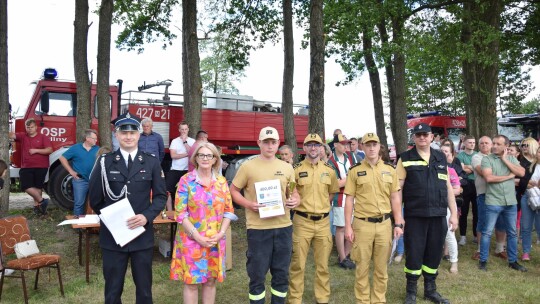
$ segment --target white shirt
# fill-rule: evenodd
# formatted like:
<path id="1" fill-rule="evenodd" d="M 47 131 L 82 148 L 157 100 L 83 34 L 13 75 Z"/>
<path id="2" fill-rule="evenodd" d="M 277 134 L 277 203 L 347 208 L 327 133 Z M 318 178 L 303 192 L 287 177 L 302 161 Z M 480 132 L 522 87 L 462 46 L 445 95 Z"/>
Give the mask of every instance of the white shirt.
<path id="1" fill-rule="evenodd" d="M 170 147 L 169 145 L 169 150 L 175 150 L 177 154 L 187 154 L 188 151 L 186 149 L 182 139 L 179 136 L 172 141 Z M 188 170 L 188 166 L 189 160 L 187 156 L 179 159 L 173 159 L 172 162 L 171 166 L 171 170 L 176 170 L 181 171 Z M 189 146 L 193 146 L 194 142 L 196 141 L 192 138 L 188 137 L 186 140 Z"/>
<path id="2" fill-rule="evenodd" d="M 135 149 L 133 152 L 129 153 L 128 152 L 121 149 L 120 150 L 120 151 L 125 161 L 126 167 L 128 167 L 128 161 L 130 154 L 133 162 L 134 159 L 135 161 L 135 156 L 137 155 L 138 149 Z"/>
<path id="3" fill-rule="evenodd" d="M 540 165 L 537 165 L 535 168 L 535 170 L 533 174 L 532 175 L 530 180 L 534 181 L 536 182 L 540 180 Z M 525 169 L 528 170 L 530 169 Z"/>
<path id="4" fill-rule="evenodd" d="M 342 163 L 336 155 L 335 159 L 337 164 L 338 164 L 338 168 L 340 173 L 340 175 L 342 178 L 346 178 L 347 176 L 348 171 L 347 168 L 348 168 L 346 164 L 348 161 L 346 157 L 344 155 L 344 162 Z M 343 195 L 342 202 L 341 206 L 344 207 L 345 205 L 346 195 Z"/>

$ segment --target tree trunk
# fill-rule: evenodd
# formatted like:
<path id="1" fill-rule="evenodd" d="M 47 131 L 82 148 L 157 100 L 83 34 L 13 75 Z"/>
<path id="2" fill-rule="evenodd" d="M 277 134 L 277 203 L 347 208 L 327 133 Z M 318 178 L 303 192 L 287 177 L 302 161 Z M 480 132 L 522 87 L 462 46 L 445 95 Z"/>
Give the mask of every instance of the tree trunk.
<path id="1" fill-rule="evenodd" d="M 201 128 L 202 104 L 202 82 L 200 72 L 200 61 L 198 45 L 197 28 L 197 0 L 182 0 L 183 15 L 182 40 L 183 49 L 182 53 L 184 108 L 184 119 L 190 128 L 189 135 L 194 138 L 196 134 Z"/>
<path id="2" fill-rule="evenodd" d="M 10 143 L 7 135 L 8 133 L 9 119 L 10 111 L 9 113 L 8 70 L 8 31 L 7 0 L 0 0 L 0 134 L 5 134 L 0 137 L 0 159 L 4 160 L 9 166 L 9 147 Z M 9 210 L 9 198 L 10 184 L 9 167 L 6 175 L 4 178 L 5 182 L 3 190 L 0 191 L 0 217 L 6 216 Z"/>
<path id="3" fill-rule="evenodd" d="M 467 98 L 466 108 L 467 112 L 467 125 L 468 133 L 478 138 L 485 135 L 492 137 L 497 134 L 496 102 L 498 81 L 499 41 L 501 12 L 503 6 L 501 0 L 484 0 L 479 3 L 469 2 L 464 3 L 464 11 L 461 38 L 463 43 L 474 53 L 463 59 L 463 77 Z M 486 33 L 486 27 L 492 32 Z"/>
<path id="4" fill-rule="evenodd" d="M 384 64 L 388 93 L 389 103 L 391 111 L 390 112 L 390 129 L 393 136 L 397 133 L 396 124 L 392 123 L 395 114 L 392 110 L 392 105 L 395 104 L 394 74 L 394 70 L 391 56 L 388 52 L 384 52 L 382 56 Z M 386 27 L 386 19 L 382 12 L 384 12 L 382 0 L 378 0 L 379 11 L 381 12 L 381 17 L 377 25 L 379 32 L 381 40 L 381 44 L 383 49 L 389 49 L 389 36 Z"/>
<path id="5" fill-rule="evenodd" d="M 89 25 L 88 24 L 88 15 L 89 9 L 88 4 L 88 0 L 76 0 L 75 7 L 74 36 L 73 52 L 74 64 L 74 73 L 77 86 L 76 134 L 78 140 L 84 140 L 84 130 L 89 128 L 91 125 L 91 85 L 88 72 L 87 53 L 87 41 Z"/>
<path id="6" fill-rule="evenodd" d="M 110 122 L 111 120 L 110 95 L 109 86 L 110 62 L 111 31 L 113 8 L 114 10 L 113 0 L 102 0 L 99 12 L 98 50 L 97 59 L 97 101 L 100 105 L 98 108 L 99 126 L 98 124 L 100 146 L 105 146 L 112 147 L 111 128 Z"/>
<path id="7" fill-rule="evenodd" d="M 394 59 L 394 70 L 395 74 L 394 81 L 394 88 L 395 100 L 390 104 L 391 116 L 391 122 L 393 130 L 393 137 L 397 154 L 406 151 L 408 147 L 407 128 L 407 122 L 406 113 L 407 109 L 405 97 L 406 93 L 405 82 L 405 57 L 401 49 L 403 45 L 403 32 L 404 22 L 401 16 L 399 15 L 393 18 L 392 17 L 393 31 L 393 40 L 396 45 L 395 49 L 393 53 Z"/>
<path id="8" fill-rule="evenodd" d="M 324 57 L 325 41 L 323 30 L 323 0 L 310 0 L 310 77 L 308 99 L 309 97 L 309 132 L 318 134 L 324 139 L 324 90 L 325 78 L 324 65 L 325 61 Z"/>
<path id="9" fill-rule="evenodd" d="M 367 28 L 364 28 L 362 40 L 363 44 L 364 54 L 364 58 L 369 76 L 370 80 L 373 98 L 373 102 L 376 126 L 376 132 L 378 135 L 382 144 L 388 147 L 385 127 L 383 105 L 381 84 L 377 66 L 373 56 L 372 47 L 372 41 L 371 37 Z"/>
<path id="10" fill-rule="evenodd" d="M 293 105 L 293 95 L 294 63 L 294 49 L 293 26 L 293 15 L 292 0 L 283 0 L 283 15 L 284 37 L 284 64 L 283 77 L 282 100 L 283 126 L 284 127 L 285 143 L 291 147 L 291 149 L 294 153 L 294 163 L 298 161 L 297 145 L 295 133 Z"/>

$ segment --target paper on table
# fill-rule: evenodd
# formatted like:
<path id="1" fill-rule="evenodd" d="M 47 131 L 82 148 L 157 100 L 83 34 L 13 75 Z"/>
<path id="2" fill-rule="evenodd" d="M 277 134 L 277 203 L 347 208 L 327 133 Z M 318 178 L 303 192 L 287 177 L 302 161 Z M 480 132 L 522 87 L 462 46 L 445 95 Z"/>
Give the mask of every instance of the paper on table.
<path id="1" fill-rule="evenodd" d="M 127 220 L 131 217 L 135 216 L 135 214 L 128 199 L 125 198 L 105 208 L 101 209 L 101 213 L 99 216 L 111 233 L 118 245 L 122 247 L 134 239 L 145 231 L 145 228 L 141 226 L 134 229 L 128 229 Z"/>
<path id="2" fill-rule="evenodd" d="M 74 219 L 66 220 L 58 224 L 58 226 L 60 225 L 73 224 L 81 225 L 90 224 L 96 224 L 100 222 L 99 216 L 95 214 L 90 214 L 76 219 Z"/>

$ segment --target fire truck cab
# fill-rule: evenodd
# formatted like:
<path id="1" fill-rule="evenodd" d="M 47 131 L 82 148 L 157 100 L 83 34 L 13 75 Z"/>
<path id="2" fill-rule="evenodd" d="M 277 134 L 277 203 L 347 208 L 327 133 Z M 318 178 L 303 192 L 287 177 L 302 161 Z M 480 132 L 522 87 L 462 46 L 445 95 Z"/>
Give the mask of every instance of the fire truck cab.
<path id="1" fill-rule="evenodd" d="M 50 137 L 54 151 L 49 158 L 50 165 L 44 189 L 56 204 L 68 210 L 73 209 L 73 199 L 71 177 L 57 159 L 72 145 L 76 143 L 76 122 L 77 102 L 76 85 L 74 81 L 57 80 L 55 69 L 47 69 L 42 79 L 36 82 L 34 91 L 25 113 L 10 120 L 10 132 L 25 132 L 25 121 L 30 118 L 34 118 L 38 126 L 38 131 Z M 202 127 L 209 135 L 209 141 L 222 148 L 222 158 L 231 163 L 230 170 L 235 170 L 242 160 L 252 155 L 259 154 L 257 143 L 259 130 L 266 126 L 274 126 L 280 134 L 280 138 L 284 138 L 283 125 L 283 116 L 280 109 L 281 104 L 258 101 L 246 97 L 217 95 L 203 98 Z M 162 165 L 164 171 L 168 171 L 171 161 L 168 149 L 170 142 L 179 135 L 178 123 L 184 120 L 182 95 L 167 92 L 172 81 L 169 80 L 152 85 L 143 85 L 136 91 L 121 92 L 121 79 L 119 85 L 109 87 L 109 100 L 103 102 L 96 99 L 96 84 L 91 85 L 91 128 L 98 130 L 98 120 L 103 119 L 109 122 L 120 114 L 128 111 L 142 118 L 152 118 L 154 127 L 153 131 L 162 135 L 166 150 L 166 155 Z M 294 122 L 298 148 L 302 146 L 302 140 L 308 132 L 308 110 L 306 105 L 294 105 Z M 12 178 L 17 178 L 21 162 L 20 144 L 14 142 L 12 146 L 10 174 Z M 111 107 L 111 117 L 99 118 L 97 109 L 102 106 Z M 165 85 L 165 92 L 148 92 L 148 88 Z"/>
<path id="2" fill-rule="evenodd" d="M 412 146 L 413 141 L 412 138 L 412 129 L 420 123 L 427 123 L 431 128 L 433 134 L 439 134 L 447 138 L 451 139 L 456 147 L 459 143 L 460 139 L 460 134 L 466 134 L 466 121 L 465 116 L 449 116 L 443 115 L 438 111 L 433 111 L 431 112 L 426 112 L 415 114 L 411 114 L 407 115 L 407 125 L 409 138 L 409 142 Z"/>

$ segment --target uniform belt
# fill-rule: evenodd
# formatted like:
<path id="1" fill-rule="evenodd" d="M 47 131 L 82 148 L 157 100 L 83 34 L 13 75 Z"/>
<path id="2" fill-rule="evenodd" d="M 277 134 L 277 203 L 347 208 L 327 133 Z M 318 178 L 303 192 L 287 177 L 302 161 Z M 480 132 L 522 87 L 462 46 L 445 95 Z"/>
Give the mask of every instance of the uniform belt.
<path id="1" fill-rule="evenodd" d="M 311 220 L 316 221 L 321 220 L 325 218 L 329 215 L 329 213 L 317 214 L 317 215 L 305 213 L 300 211 L 295 211 L 295 216 L 296 214 L 298 215 Z"/>
<path id="2" fill-rule="evenodd" d="M 370 217 L 364 218 L 354 217 L 356 218 L 360 220 L 361 220 L 373 223 L 381 223 L 386 220 L 390 218 L 391 214 L 389 213 L 386 214 L 380 217 Z"/>

